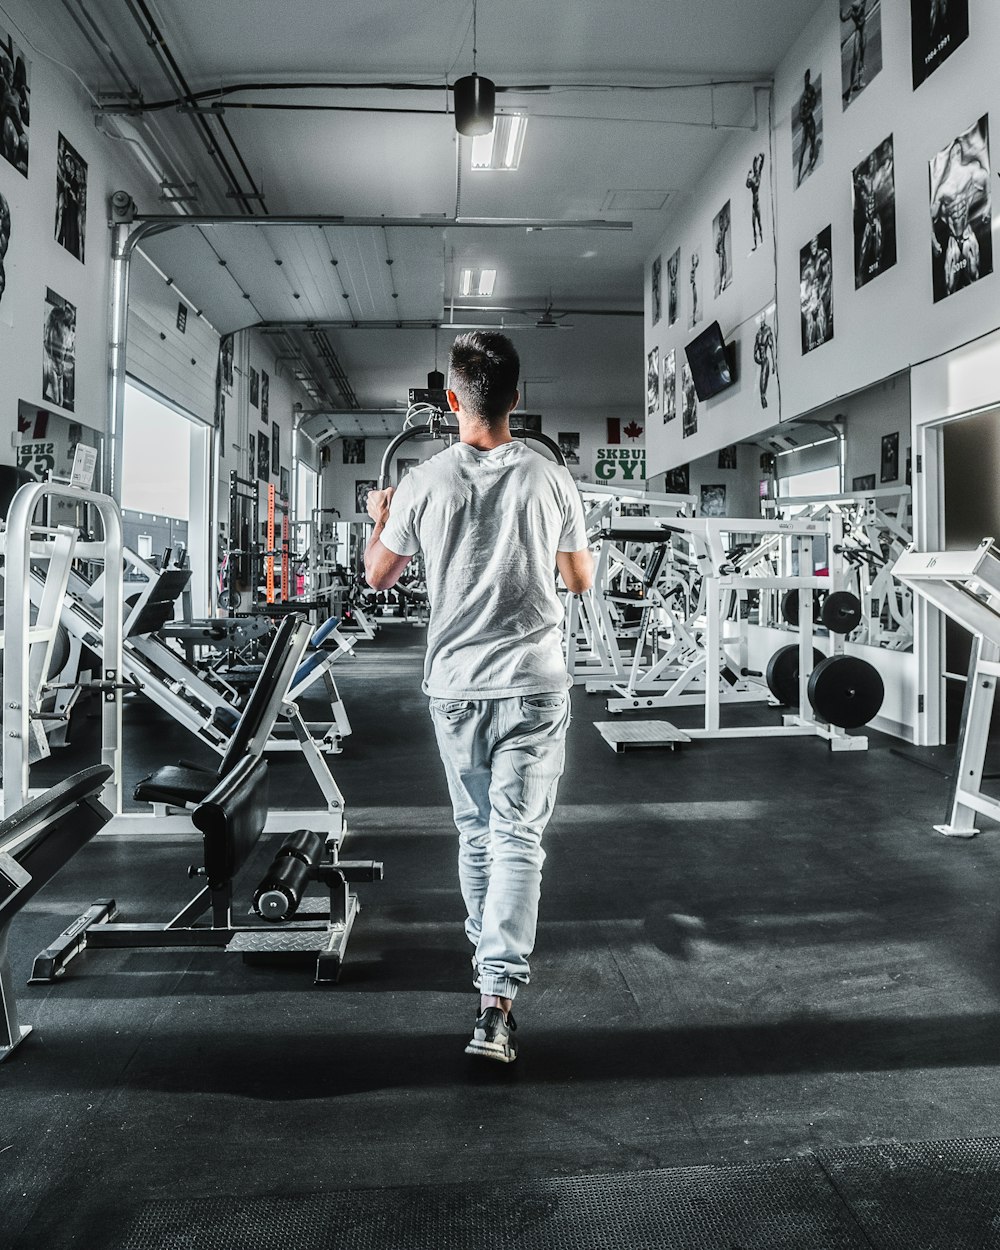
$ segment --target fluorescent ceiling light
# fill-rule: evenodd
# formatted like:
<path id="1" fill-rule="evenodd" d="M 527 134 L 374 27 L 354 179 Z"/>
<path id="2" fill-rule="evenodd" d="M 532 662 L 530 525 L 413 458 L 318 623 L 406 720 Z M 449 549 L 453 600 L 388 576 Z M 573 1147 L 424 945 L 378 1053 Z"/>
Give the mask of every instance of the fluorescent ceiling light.
<path id="1" fill-rule="evenodd" d="M 525 112 L 496 114 L 493 130 L 485 135 L 474 137 L 472 146 L 471 167 L 473 171 L 492 170 L 516 171 L 520 163 L 528 117 Z"/>
<path id="2" fill-rule="evenodd" d="M 460 275 L 460 295 L 465 296 L 472 296 L 487 297 L 492 296 L 495 284 L 497 273 L 496 269 L 484 269 L 462 268 Z"/>

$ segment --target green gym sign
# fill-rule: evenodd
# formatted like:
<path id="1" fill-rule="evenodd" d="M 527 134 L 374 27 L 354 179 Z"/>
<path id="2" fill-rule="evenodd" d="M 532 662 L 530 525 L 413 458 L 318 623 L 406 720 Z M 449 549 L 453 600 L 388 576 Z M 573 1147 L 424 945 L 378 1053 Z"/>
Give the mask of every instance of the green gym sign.
<path id="1" fill-rule="evenodd" d="M 614 481 L 633 482 L 638 485 L 645 481 L 646 471 L 646 455 L 644 447 L 609 447 L 598 449 L 595 467 L 595 474 L 597 481 Z"/>

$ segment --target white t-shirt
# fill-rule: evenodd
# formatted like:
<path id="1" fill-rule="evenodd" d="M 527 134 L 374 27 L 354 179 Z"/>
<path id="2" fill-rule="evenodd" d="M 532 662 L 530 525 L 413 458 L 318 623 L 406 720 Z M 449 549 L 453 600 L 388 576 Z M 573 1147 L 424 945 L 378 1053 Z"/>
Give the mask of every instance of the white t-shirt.
<path id="1" fill-rule="evenodd" d="M 391 500 L 390 517 L 380 537 L 384 547 L 401 556 L 423 551 L 430 610 L 423 691 L 434 698 L 500 698 L 565 689 L 570 683 L 562 651 L 563 612 L 555 583 L 556 551 L 580 551 L 588 546 L 581 500 L 569 472 L 516 439 L 486 452 L 458 442 L 408 472 Z"/>

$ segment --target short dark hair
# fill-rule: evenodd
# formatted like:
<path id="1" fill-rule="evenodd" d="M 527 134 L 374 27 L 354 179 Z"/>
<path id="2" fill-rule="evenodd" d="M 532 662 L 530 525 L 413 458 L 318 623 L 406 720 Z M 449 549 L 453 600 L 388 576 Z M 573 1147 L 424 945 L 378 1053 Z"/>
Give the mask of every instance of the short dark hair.
<path id="1" fill-rule="evenodd" d="M 519 380 L 519 358 L 512 342 L 499 332 L 476 330 L 457 337 L 451 347 L 449 386 L 456 393 L 463 408 L 489 425 L 500 423 L 513 407 Z"/>

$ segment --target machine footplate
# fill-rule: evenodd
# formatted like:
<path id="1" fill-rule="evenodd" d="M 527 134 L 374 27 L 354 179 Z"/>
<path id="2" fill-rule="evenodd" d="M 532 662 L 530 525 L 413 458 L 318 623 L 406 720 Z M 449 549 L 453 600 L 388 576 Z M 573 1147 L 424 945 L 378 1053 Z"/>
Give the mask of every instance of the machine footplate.
<path id="1" fill-rule="evenodd" d="M 226 947 L 227 951 L 240 953 L 293 954 L 325 951 L 333 944 L 339 942 L 343 936 L 343 925 L 311 930 L 291 930 L 278 928 L 237 932 Z"/>
<path id="2" fill-rule="evenodd" d="M 615 721 L 605 722 L 595 722 L 595 727 L 608 744 L 618 753 L 623 753 L 627 746 L 665 746 L 674 749 L 681 744 L 691 742 L 691 738 L 668 721 L 657 720 L 644 720 L 628 722 Z"/>

